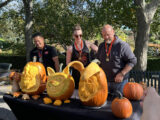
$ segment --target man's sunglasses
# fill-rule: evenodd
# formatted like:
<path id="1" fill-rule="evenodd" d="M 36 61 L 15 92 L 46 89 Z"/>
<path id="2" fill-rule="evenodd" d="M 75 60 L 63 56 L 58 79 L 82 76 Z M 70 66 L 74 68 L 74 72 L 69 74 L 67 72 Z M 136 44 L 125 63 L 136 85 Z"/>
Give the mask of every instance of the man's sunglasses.
<path id="1" fill-rule="evenodd" d="M 80 37 L 81 39 L 82 35 L 74 35 L 76 38 Z"/>

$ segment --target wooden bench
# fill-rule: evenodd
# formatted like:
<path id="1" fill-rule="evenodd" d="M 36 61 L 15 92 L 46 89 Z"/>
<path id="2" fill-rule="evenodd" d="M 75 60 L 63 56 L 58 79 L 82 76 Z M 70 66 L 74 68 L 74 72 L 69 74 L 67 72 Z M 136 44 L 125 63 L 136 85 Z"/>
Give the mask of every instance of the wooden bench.
<path id="1" fill-rule="evenodd" d="M 138 82 L 138 83 L 143 82 L 147 84 L 147 86 L 151 86 L 155 88 L 159 94 L 160 92 L 160 72 L 158 71 L 144 71 L 146 72 L 140 71 L 130 71 L 130 74 L 129 81 L 133 81 Z"/>
<path id="2" fill-rule="evenodd" d="M 10 69 L 12 66 L 12 64 L 10 63 L 0 63 L 0 81 L 7 80 L 8 77 L 10 73 Z"/>

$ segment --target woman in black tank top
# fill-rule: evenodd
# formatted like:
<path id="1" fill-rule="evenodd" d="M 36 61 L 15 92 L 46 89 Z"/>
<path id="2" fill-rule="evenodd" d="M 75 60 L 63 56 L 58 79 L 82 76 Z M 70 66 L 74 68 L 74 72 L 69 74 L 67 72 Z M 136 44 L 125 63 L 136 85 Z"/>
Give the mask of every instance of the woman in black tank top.
<path id="1" fill-rule="evenodd" d="M 77 60 L 82 62 L 85 67 L 90 63 L 90 61 L 89 48 L 90 48 L 97 52 L 98 51 L 98 47 L 95 45 L 87 41 L 83 41 L 82 38 L 82 30 L 80 26 L 78 25 L 76 25 L 74 29 L 73 36 L 73 37 L 75 40 L 72 46 L 69 46 L 67 49 L 66 60 L 66 64 L 70 63 L 69 62 Z M 80 76 L 80 73 L 76 70 L 72 68 L 72 75 L 75 81 L 75 88 L 78 89 L 79 80 Z"/>

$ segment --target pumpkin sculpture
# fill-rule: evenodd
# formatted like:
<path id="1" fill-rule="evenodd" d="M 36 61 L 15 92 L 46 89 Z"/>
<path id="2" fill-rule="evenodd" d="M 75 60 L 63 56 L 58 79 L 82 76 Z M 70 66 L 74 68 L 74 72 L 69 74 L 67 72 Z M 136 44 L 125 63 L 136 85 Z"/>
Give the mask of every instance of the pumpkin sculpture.
<path id="1" fill-rule="evenodd" d="M 140 100 L 142 98 L 143 94 L 143 87 L 138 83 L 133 82 L 129 82 L 126 84 L 125 85 L 123 89 L 123 93 L 125 97 L 131 100 Z"/>
<path id="2" fill-rule="evenodd" d="M 26 93 L 30 95 L 34 95 L 42 93 L 45 90 L 46 86 L 46 72 L 44 67 L 42 63 L 38 62 L 28 62 L 25 66 L 23 71 L 21 75 L 21 79 L 19 83 L 20 89 L 21 87 L 22 92 Z"/>
<path id="3" fill-rule="evenodd" d="M 112 113 L 117 117 L 122 119 L 129 118 L 132 114 L 133 110 L 132 105 L 128 99 L 124 97 L 123 98 L 120 92 L 119 93 L 120 97 L 118 99 L 118 97 L 113 100 L 111 105 Z"/>
<path id="4" fill-rule="evenodd" d="M 79 83 L 79 90 L 78 88 L 79 97 L 81 101 L 84 105 L 94 107 L 98 107 L 104 104 L 105 103 L 108 96 L 108 88 L 107 83 L 106 76 L 104 72 L 96 63 L 92 62 L 85 68 L 84 67 L 82 63 L 78 61 L 74 61 L 68 64 L 68 65 L 73 67 L 79 71 L 81 75 Z"/>
<path id="5" fill-rule="evenodd" d="M 73 77 L 68 73 L 70 72 L 65 72 L 67 68 L 69 71 L 69 66 L 68 66 L 64 69 L 65 71 L 55 73 L 55 72 L 52 68 L 48 67 L 47 69 L 48 75 L 47 85 L 46 83 L 47 92 L 48 96 L 54 100 L 66 100 L 72 96 L 75 86 Z"/>

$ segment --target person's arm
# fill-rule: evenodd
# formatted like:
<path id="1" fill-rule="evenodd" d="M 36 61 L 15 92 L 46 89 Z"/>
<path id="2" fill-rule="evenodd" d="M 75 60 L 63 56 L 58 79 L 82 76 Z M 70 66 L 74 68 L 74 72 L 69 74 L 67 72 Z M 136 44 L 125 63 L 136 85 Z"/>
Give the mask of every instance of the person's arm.
<path id="1" fill-rule="evenodd" d="M 124 77 L 132 68 L 132 67 L 127 64 L 116 76 L 115 78 L 115 82 L 122 82 Z"/>
<path id="2" fill-rule="evenodd" d="M 66 64 L 67 66 L 70 61 L 71 63 L 72 50 L 72 46 L 70 46 L 67 48 L 66 57 Z"/>
<path id="3" fill-rule="evenodd" d="M 97 46 L 94 44 L 88 41 L 86 41 L 86 43 L 87 47 L 92 49 L 93 51 L 98 52 L 98 46 Z"/>
<path id="4" fill-rule="evenodd" d="M 56 72 L 59 72 L 59 61 L 58 56 L 54 57 L 51 59 L 53 60 L 55 64 L 55 68 Z"/>
<path id="5" fill-rule="evenodd" d="M 117 74 L 115 78 L 115 82 L 122 82 L 125 75 L 136 65 L 137 61 L 137 60 L 135 56 L 131 50 L 130 46 L 128 44 L 124 44 L 123 48 L 121 52 L 122 52 L 122 54 L 123 58 L 122 56 L 123 61 L 127 62 L 126 63 L 125 67 Z"/>

